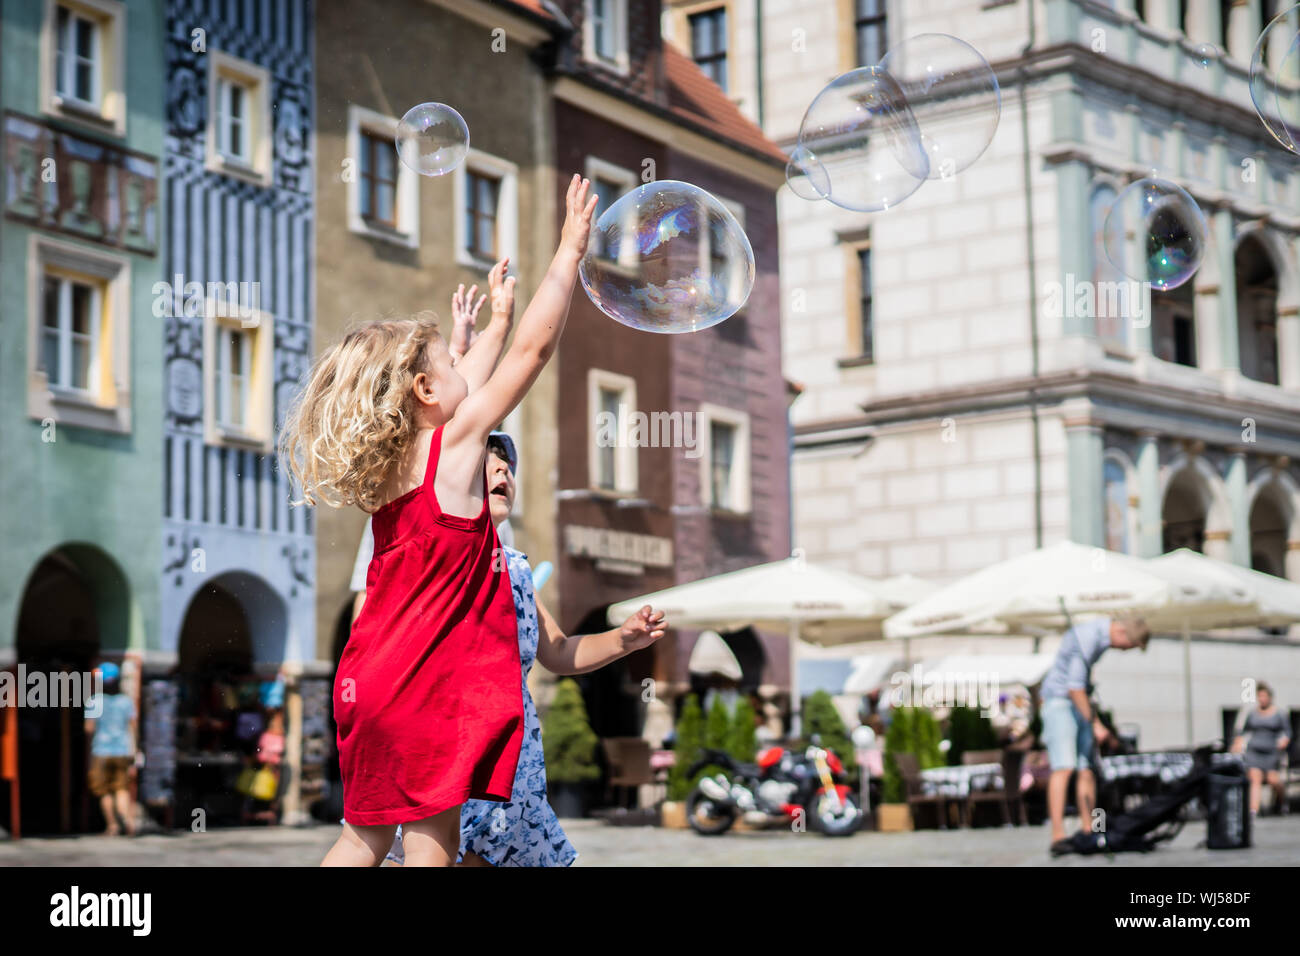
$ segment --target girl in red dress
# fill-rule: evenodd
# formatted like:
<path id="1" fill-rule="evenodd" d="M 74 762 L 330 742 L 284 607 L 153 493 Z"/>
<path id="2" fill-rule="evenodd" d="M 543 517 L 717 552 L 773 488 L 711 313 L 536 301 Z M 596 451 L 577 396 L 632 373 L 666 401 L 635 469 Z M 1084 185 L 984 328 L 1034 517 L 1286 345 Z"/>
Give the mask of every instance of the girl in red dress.
<path id="1" fill-rule="evenodd" d="M 484 462 L 487 435 L 520 402 L 556 348 L 564 326 L 597 201 L 586 180 L 573 176 L 566 196 L 566 217 L 558 250 L 498 367 L 492 369 L 512 320 L 514 282 L 503 259 L 490 273 L 493 320 L 455 367 L 433 320 L 371 322 L 322 354 L 282 433 L 284 454 L 307 504 L 356 505 L 373 514 L 375 553 L 368 570 L 367 597 L 338 667 L 333 698 L 347 823 L 322 865 L 379 865 L 390 847 L 397 824 L 402 824 L 407 865 L 453 865 L 458 852 L 461 803 L 470 798 L 509 801 L 522 740 L 523 714 L 516 619 L 507 563 L 490 517 Z"/>

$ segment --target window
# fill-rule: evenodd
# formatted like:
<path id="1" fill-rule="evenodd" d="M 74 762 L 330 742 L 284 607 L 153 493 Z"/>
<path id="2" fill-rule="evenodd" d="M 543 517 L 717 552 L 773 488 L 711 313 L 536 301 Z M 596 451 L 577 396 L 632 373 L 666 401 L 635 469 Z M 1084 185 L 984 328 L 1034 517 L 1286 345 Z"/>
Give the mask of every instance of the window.
<path id="1" fill-rule="evenodd" d="M 860 339 L 860 355 L 868 361 L 873 361 L 874 345 L 872 302 L 871 249 L 867 246 L 857 249 L 856 254 L 858 269 L 858 316 Z"/>
<path id="2" fill-rule="evenodd" d="M 627 0 L 586 0 L 585 7 L 584 42 L 584 53 L 587 59 L 596 61 L 623 73 L 628 72 L 627 27 Z"/>
<path id="3" fill-rule="evenodd" d="M 633 171 L 588 155 L 585 165 L 585 175 L 592 183 L 592 187 L 599 199 L 595 215 L 596 221 L 621 197 L 639 186 L 639 179 Z M 601 245 L 602 237 L 598 235 L 593 235 L 593 251 L 596 255 L 609 258 L 616 256 L 621 250 L 607 250 Z"/>
<path id="4" fill-rule="evenodd" d="M 131 271 L 129 259 L 34 233 L 29 240 L 28 267 L 28 413 L 31 418 L 124 433 L 130 430 L 131 313 L 129 280 Z"/>
<path id="5" fill-rule="evenodd" d="M 61 4 L 57 10 L 55 91 L 66 101 L 70 100 L 91 109 L 97 109 L 100 98 L 100 86 L 99 73 L 101 64 L 100 43 L 100 31 L 96 21 Z"/>
<path id="6" fill-rule="evenodd" d="M 218 426 L 223 429 L 245 431 L 249 425 L 249 407 L 251 376 L 251 335 L 244 330 L 228 326 L 221 326 L 217 331 L 215 356 L 216 390 L 216 418 Z"/>
<path id="7" fill-rule="evenodd" d="M 267 69 L 211 49 L 207 55 L 209 67 L 209 107 L 206 167 L 210 170 L 265 185 L 270 185 L 272 168 L 270 114 L 270 77 Z"/>
<path id="8" fill-rule="evenodd" d="M 710 10 L 690 15 L 688 19 L 690 29 L 692 57 L 704 73 L 726 92 L 727 88 L 727 27 L 725 6 Z"/>
<path id="9" fill-rule="evenodd" d="M 634 494 L 638 487 L 637 452 L 630 433 L 633 416 L 637 410 L 635 379 L 598 369 L 590 369 L 588 373 L 588 404 L 590 416 L 589 488 L 609 494 L 626 495 Z"/>
<path id="10" fill-rule="evenodd" d="M 518 166 L 476 150 L 470 149 L 465 162 L 453 173 L 456 206 L 455 233 L 457 263 L 476 269 L 491 265 L 501 258 L 515 256 L 518 238 Z"/>
<path id="11" fill-rule="evenodd" d="M 750 512 L 750 425 L 747 413 L 702 403 L 699 414 L 699 431 L 701 471 L 701 496 L 706 507 L 714 510 L 741 514 Z"/>
<path id="12" fill-rule="evenodd" d="M 368 221 L 392 227 L 396 227 L 396 202 L 397 182 L 395 150 L 391 138 L 382 138 L 369 131 L 363 131 L 360 136 L 361 149 L 359 158 L 361 185 L 359 194 L 360 214 Z"/>
<path id="13" fill-rule="evenodd" d="M 886 0 L 854 0 L 855 31 L 857 66 L 874 66 L 887 52 L 886 13 Z"/>
<path id="14" fill-rule="evenodd" d="M 248 125 L 248 103 L 250 92 L 248 85 L 230 77 L 222 76 L 218 78 L 217 101 L 217 126 L 218 148 L 223 158 L 236 160 L 247 165 L 251 160 Z"/>
<path id="15" fill-rule="evenodd" d="M 1167 292 L 1151 291 L 1152 331 L 1152 349 L 1155 356 L 1165 361 L 1194 367 L 1196 363 L 1196 352 L 1194 310 L 1194 295 L 1191 282 Z"/>
<path id="16" fill-rule="evenodd" d="M 102 319 L 101 285 L 47 271 L 44 280 L 43 325 L 41 369 L 46 373 L 49 387 L 74 390 L 89 394 L 97 391 L 99 386 L 99 342 Z"/>
<path id="17" fill-rule="evenodd" d="M 1106 549 L 1119 553 L 1129 553 L 1129 498 L 1127 486 L 1127 473 L 1123 463 L 1113 457 L 1106 457 L 1103 466 L 1103 518 Z"/>
<path id="18" fill-rule="evenodd" d="M 125 9 L 120 0 L 46 0 L 41 43 L 41 93 L 45 111 L 120 136 L 125 134 L 125 93 L 122 74 Z"/>
<path id="19" fill-rule="evenodd" d="M 345 176 L 348 187 L 348 213 L 349 229 L 354 232 L 413 248 L 419 245 L 419 176 L 397 160 L 394 138 L 398 123 L 397 119 L 354 105 L 349 105 L 346 159 L 352 161 L 351 175 Z"/>
<path id="20" fill-rule="evenodd" d="M 470 171 L 467 175 L 466 228 L 466 250 L 476 258 L 497 260 L 497 209 L 500 181 L 489 175 Z"/>
<path id="21" fill-rule="evenodd" d="M 204 362 L 204 382 L 206 398 L 204 409 L 205 442 L 269 450 L 273 439 L 272 356 L 274 337 L 273 319 L 270 315 L 255 309 L 247 309 L 243 316 L 229 315 L 219 302 L 209 299 L 205 307 Z"/>

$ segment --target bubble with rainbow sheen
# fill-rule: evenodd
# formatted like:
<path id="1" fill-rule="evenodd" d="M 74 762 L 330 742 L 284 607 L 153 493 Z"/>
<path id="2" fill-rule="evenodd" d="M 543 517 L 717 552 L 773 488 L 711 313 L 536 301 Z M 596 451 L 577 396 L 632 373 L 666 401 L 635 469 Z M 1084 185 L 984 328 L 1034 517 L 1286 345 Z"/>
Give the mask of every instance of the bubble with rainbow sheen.
<path id="1" fill-rule="evenodd" d="M 1150 284 L 1154 289 L 1165 291 L 1181 286 L 1200 268 L 1206 248 L 1208 227 L 1204 215 L 1192 196 L 1174 183 L 1156 178 L 1145 178 L 1133 182 L 1121 192 L 1107 214 L 1103 228 L 1103 245 L 1105 253 L 1116 268 L 1131 279 Z"/>
<path id="2" fill-rule="evenodd" d="M 724 321 L 745 305 L 754 284 L 755 266 L 751 244 L 736 218 L 715 196 L 689 183 L 667 179 L 642 185 L 614 202 L 595 223 L 586 254 L 579 266 L 579 278 L 588 296 L 603 313 L 626 326 L 644 331 L 673 334 L 702 330 Z"/>

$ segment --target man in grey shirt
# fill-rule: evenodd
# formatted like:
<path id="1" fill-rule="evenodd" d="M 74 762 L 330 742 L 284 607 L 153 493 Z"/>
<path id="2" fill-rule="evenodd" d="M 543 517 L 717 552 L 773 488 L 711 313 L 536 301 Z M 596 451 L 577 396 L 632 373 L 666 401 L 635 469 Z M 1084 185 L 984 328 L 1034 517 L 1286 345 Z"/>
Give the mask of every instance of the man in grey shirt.
<path id="1" fill-rule="evenodd" d="M 1090 765 L 1094 739 L 1104 740 L 1107 732 L 1096 719 L 1089 700 L 1092 667 L 1106 650 L 1112 647 L 1125 650 L 1138 647 L 1145 650 L 1150 631 L 1141 616 L 1129 615 L 1113 619 L 1105 617 L 1084 621 L 1066 632 L 1054 662 L 1041 687 L 1042 738 L 1048 750 L 1051 770 L 1048 788 L 1048 801 L 1052 830 L 1052 853 L 1068 852 L 1069 846 L 1064 826 L 1064 813 L 1070 776 L 1077 770 L 1076 800 L 1082 827 L 1089 828 L 1096 797 L 1096 782 Z"/>

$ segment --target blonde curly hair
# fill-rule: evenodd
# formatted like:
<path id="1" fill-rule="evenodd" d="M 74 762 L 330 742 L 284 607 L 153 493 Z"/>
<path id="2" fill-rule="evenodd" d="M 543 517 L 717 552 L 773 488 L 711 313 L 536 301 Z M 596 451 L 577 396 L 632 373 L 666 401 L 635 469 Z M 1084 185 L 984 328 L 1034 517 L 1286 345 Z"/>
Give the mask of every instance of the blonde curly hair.
<path id="1" fill-rule="evenodd" d="M 429 347 L 442 339 L 433 313 L 422 313 L 410 319 L 369 322 L 354 329 L 317 359 L 305 386 L 288 413 L 279 439 L 281 459 L 302 490 L 302 498 L 292 503 L 315 506 L 319 501 L 335 508 L 354 505 L 372 513 L 382 504 L 381 491 L 392 468 L 399 462 L 416 434 L 412 385 L 417 373 L 431 374 Z"/>

